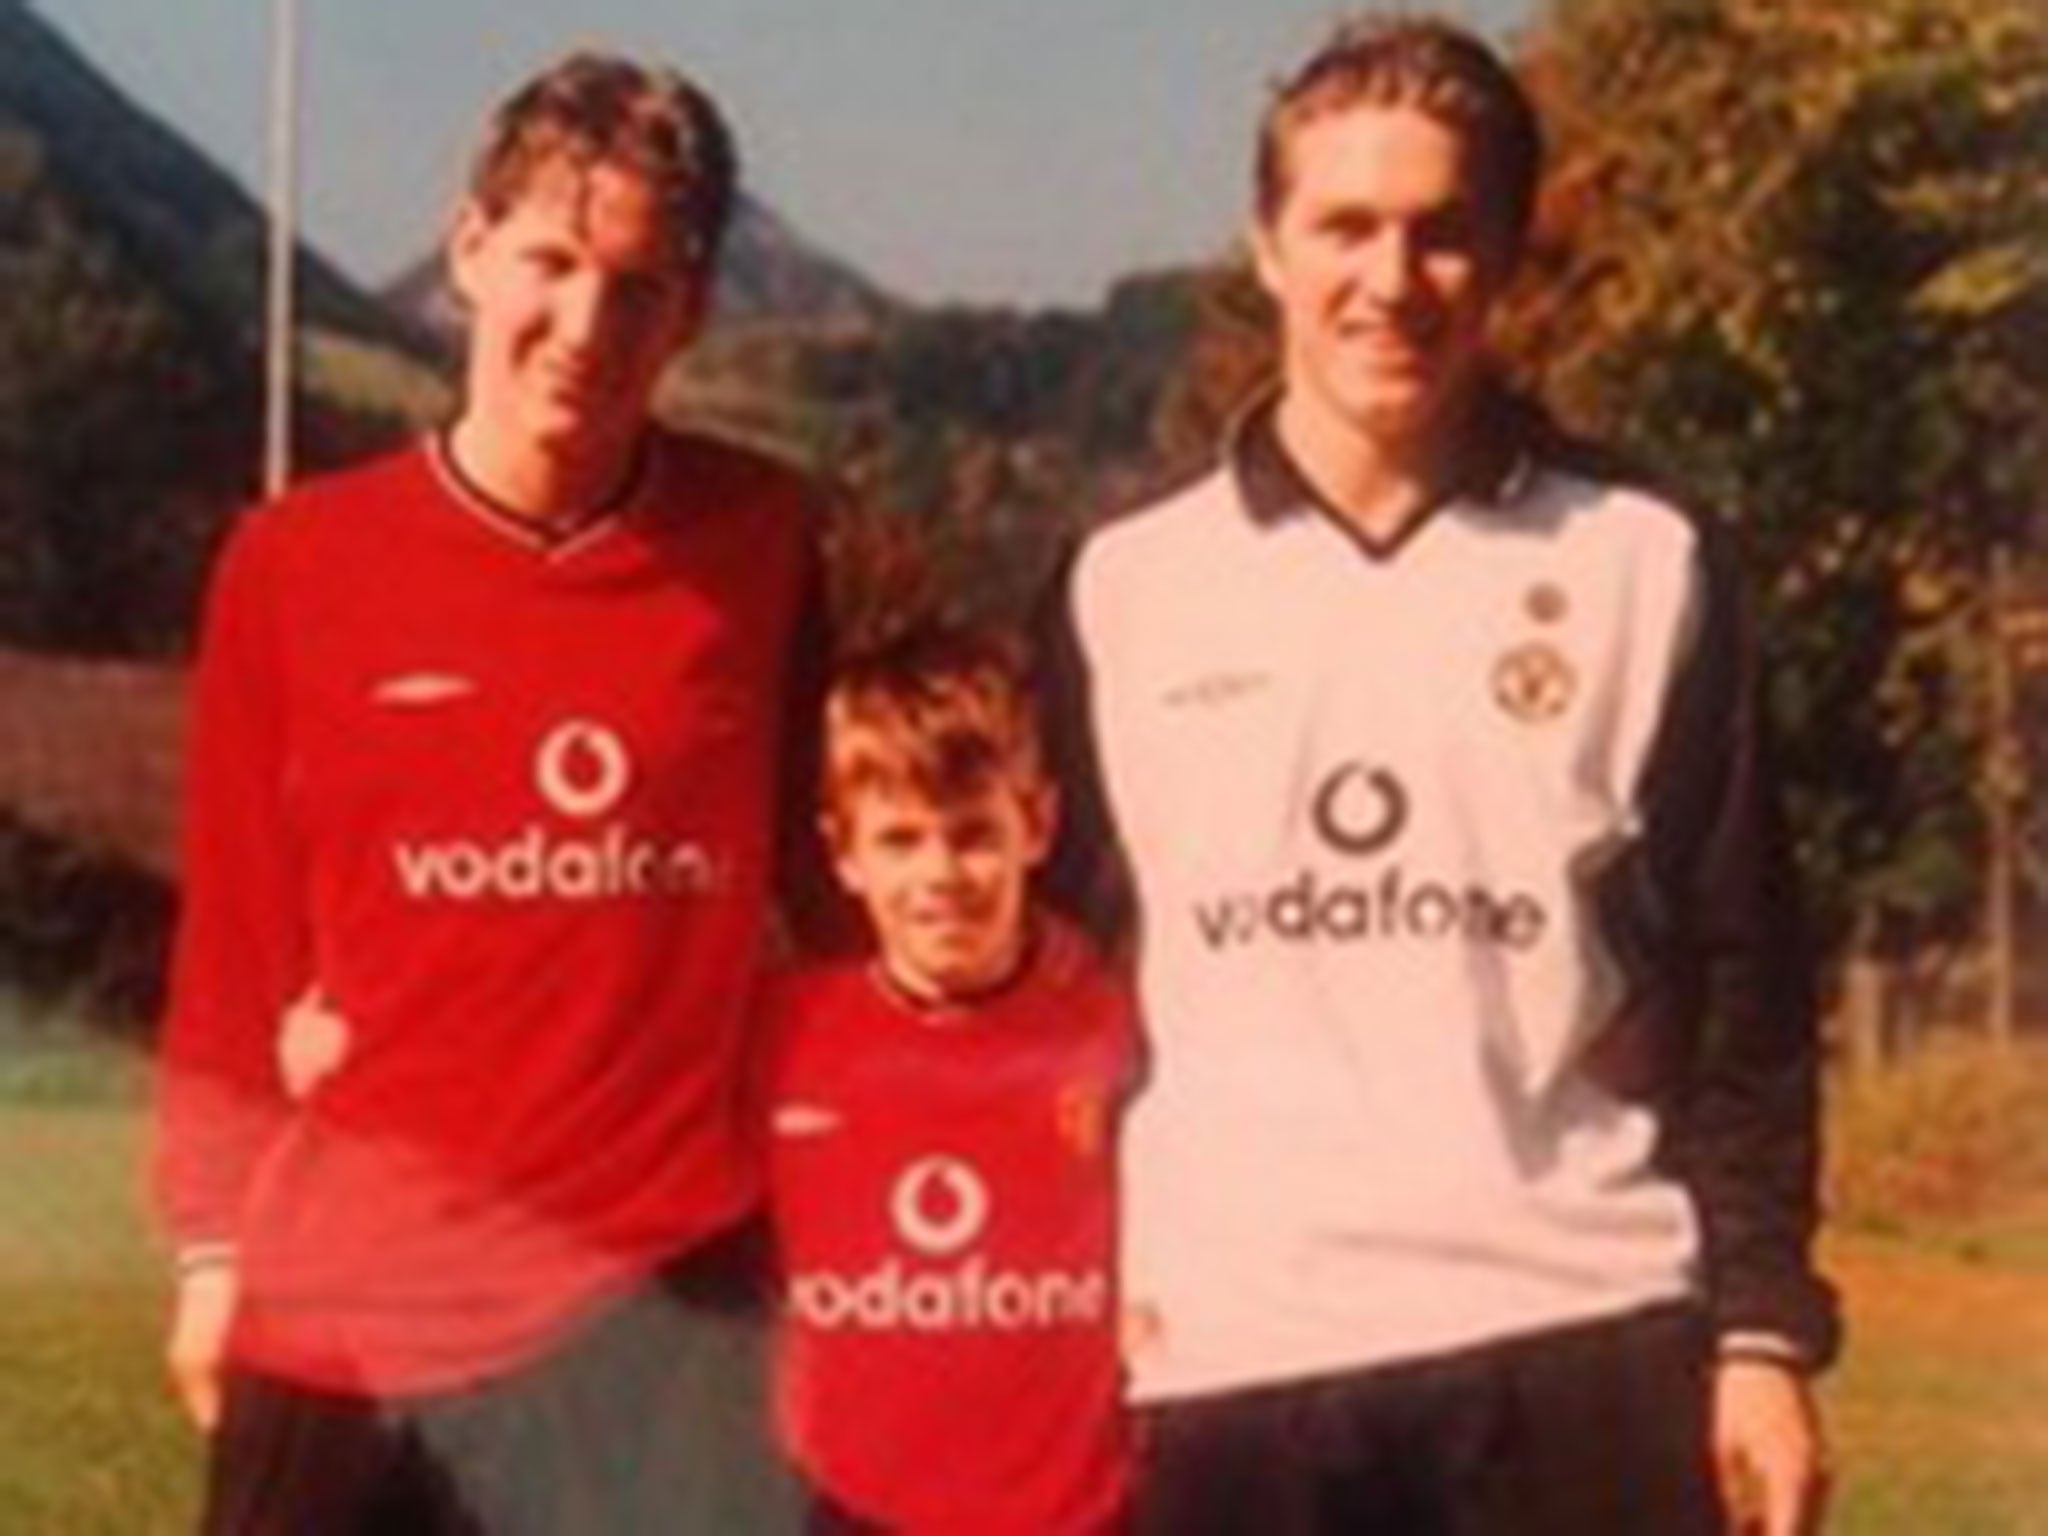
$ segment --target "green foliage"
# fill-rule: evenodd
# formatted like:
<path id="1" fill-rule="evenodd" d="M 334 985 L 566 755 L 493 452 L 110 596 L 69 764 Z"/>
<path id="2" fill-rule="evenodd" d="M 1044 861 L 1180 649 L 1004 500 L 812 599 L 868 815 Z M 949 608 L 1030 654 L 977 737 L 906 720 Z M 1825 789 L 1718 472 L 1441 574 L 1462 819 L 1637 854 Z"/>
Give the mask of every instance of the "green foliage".
<path id="1" fill-rule="evenodd" d="M 205 568 L 228 513 L 253 493 L 261 417 L 259 357 L 264 221 L 255 203 L 220 170 L 123 97 L 29 9 L 0 7 L 0 322 L 0 642 L 69 654 L 175 655 L 188 643 Z M 367 368 L 360 357 L 341 369 L 341 399 L 321 399 L 322 377 L 301 402 L 302 461 L 315 467 L 390 439 L 425 388 L 416 378 L 365 403 L 359 394 Z M 400 354 L 427 350 L 406 328 L 309 253 L 300 255 L 301 312 L 319 336 L 390 356 L 395 374 Z"/>
<path id="2" fill-rule="evenodd" d="M 172 897 L 162 883 L 109 856 L 95 854 L 61 838 L 26 827 L 8 813 L 0 812 L 0 975 L 28 1005 L 45 1008 L 66 1004 L 114 1032 L 135 1033 L 150 1024 L 157 1010 L 172 913 Z"/>
<path id="3" fill-rule="evenodd" d="M 201 1442 L 178 1418 L 160 1367 L 165 1300 L 162 1258 L 152 1250 L 138 1200 L 143 1128 L 133 1108 L 27 1105 L 0 1100 L 0 1160 L 17 1175 L 0 1182 L 0 1278 L 9 1299 L 0 1319 L 0 1485 L 0 1522 L 8 1531 L 130 1536 L 191 1530 L 197 1511 Z"/>
<path id="4" fill-rule="evenodd" d="M 842 612 L 857 631 L 888 624 L 910 579 L 922 606 L 1006 623 L 1019 619 L 1041 588 L 1059 552 L 1080 529 L 1214 452 L 1214 437 L 1166 445 L 1171 425 L 1189 413 L 1191 361 L 1211 332 L 1212 293 L 1233 281 L 1228 274 L 1164 273 L 1129 278 L 1114 287 L 1100 311 L 1031 313 L 960 308 L 900 313 L 886 326 L 855 334 L 823 334 L 806 352 L 791 383 L 816 407 L 815 459 L 848 491 L 847 530 L 834 541 Z"/>
<path id="5" fill-rule="evenodd" d="M 1834 1219 L 1851 1227 L 1892 1233 L 1963 1228 L 1989 1217 L 2027 1209 L 2048 1213 L 2048 1104 L 2048 1051 L 2021 1048 L 2002 1051 L 1977 1039 L 1941 1040 L 1881 1073 L 1835 1084 L 1830 1102 L 1828 1204 Z"/>
<path id="6" fill-rule="evenodd" d="M 2048 21 L 2033 0 L 1561 0 L 1538 35 L 1527 67 L 1556 133 L 1556 163 L 1531 272 L 1507 329 L 1524 369 L 1565 413 L 1738 522 L 1760 579 L 1772 691 L 1805 859 L 1815 874 L 1824 930 L 1840 943 L 1856 923 L 1892 951 L 1954 936 L 1978 907 L 1985 616 L 1981 580 L 1993 542 L 2038 546 L 2048 462 L 2048 302 L 2040 237 L 2048 221 Z"/>

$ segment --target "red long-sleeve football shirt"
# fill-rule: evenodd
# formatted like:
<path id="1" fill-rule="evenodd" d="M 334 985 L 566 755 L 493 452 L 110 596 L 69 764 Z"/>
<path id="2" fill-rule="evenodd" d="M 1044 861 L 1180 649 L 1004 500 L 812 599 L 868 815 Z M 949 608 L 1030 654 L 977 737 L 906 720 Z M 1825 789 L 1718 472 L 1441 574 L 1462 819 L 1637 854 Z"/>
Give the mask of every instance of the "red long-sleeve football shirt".
<path id="1" fill-rule="evenodd" d="M 215 578 L 196 683 L 187 798 L 183 916 L 162 1051 L 156 1176 L 173 1237 L 238 1247 L 243 1300 L 231 1352 L 246 1365 L 311 1385 L 383 1395 L 442 1389 L 495 1373 L 529 1356 L 597 1301 L 750 1209 L 759 1180 L 736 1117 L 737 1056 L 768 900 L 777 776 L 811 554 L 804 484 L 761 459 L 699 440 L 656 436 L 620 510 L 553 549 L 519 539 L 464 491 L 431 447 L 303 488 L 239 525 Z M 343 1059 L 301 1104 L 287 1099 L 276 1069 L 281 1012 L 314 983 L 347 1024 Z"/>

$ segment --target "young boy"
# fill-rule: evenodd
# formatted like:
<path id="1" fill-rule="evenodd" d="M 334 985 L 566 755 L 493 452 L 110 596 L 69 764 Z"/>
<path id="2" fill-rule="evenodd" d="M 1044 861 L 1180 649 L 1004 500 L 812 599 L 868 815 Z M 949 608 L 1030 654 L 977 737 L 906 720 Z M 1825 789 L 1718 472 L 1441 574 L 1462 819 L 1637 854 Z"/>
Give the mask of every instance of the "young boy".
<path id="1" fill-rule="evenodd" d="M 827 702 L 823 827 L 839 878 L 866 911 L 876 945 L 872 958 L 797 972 L 771 990 L 765 1115 L 770 1201 L 787 1291 L 777 1393 L 786 1448 L 814 1491 L 812 1530 L 822 1532 L 1086 1533 L 1117 1529 L 1126 1486 L 1112 1274 L 1114 1114 L 1131 1066 L 1127 1002 L 1078 935 L 1034 910 L 1026 888 L 1050 841 L 1057 809 L 1018 672 L 996 645 L 970 635 L 925 633 L 846 669 Z"/>
<path id="2" fill-rule="evenodd" d="M 682 77 L 615 58 L 575 56 L 528 82 L 494 117 L 449 239 L 450 272 L 469 316 L 464 407 L 449 432 L 376 463 L 302 487 L 239 523 L 216 575 L 195 686 L 182 926 L 163 1044 L 156 1173 L 163 1219 L 180 1251 L 170 1370 L 210 1448 L 207 1532 L 585 1534 L 747 1529 L 779 1487 L 741 1294 L 759 1178 L 738 1106 L 745 1000 L 753 993 L 775 847 L 777 765 L 800 757 L 783 719 L 806 720 L 800 628 L 812 564 L 810 488 L 763 459 L 654 425 L 649 402 L 662 367 L 699 329 L 734 188 L 734 149 L 715 104 Z M 317 980 L 332 1021 L 314 1063 L 277 1060 L 279 1015 Z"/>

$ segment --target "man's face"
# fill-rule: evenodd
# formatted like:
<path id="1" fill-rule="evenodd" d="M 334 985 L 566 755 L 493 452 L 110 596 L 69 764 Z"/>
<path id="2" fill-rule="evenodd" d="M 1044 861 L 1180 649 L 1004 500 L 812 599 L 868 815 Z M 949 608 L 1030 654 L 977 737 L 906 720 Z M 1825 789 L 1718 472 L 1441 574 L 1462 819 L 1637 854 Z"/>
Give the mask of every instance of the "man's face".
<path id="1" fill-rule="evenodd" d="M 1029 790 L 1005 778 L 942 805 L 919 793 L 868 788 L 854 793 L 833 833 L 837 871 L 843 885 L 861 901 L 871 921 L 888 974 L 907 989 L 926 998 L 958 998 L 1005 981 L 1017 960 L 1023 940 L 1029 873 L 1045 856 L 1053 823 L 1050 790 Z"/>
<path id="2" fill-rule="evenodd" d="M 1464 143 L 1455 131 L 1410 106 L 1362 105 L 1323 113 L 1296 126 L 1284 149 L 1289 176 L 1282 203 L 1253 233 L 1259 279 L 1281 311 L 1286 386 L 1343 425 L 1384 446 L 1427 442 L 1471 374 L 1483 348 L 1487 318 L 1509 264 L 1474 192 Z"/>
<path id="3" fill-rule="evenodd" d="M 606 162 L 583 167 L 561 158 L 540 166 L 513 205 L 494 217 L 472 202 L 464 207 L 450 243 L 451 271 L 471 314 L 467 409 L 472 426 L 497 438 L 507 451 L 536 452 L 568 460 L 614 452 L 640 432 L 655 383 L 670 356 L 695 333 L 702 315 L 705 285 L 694 268 L 673 250 L 661 201 L 643 177 Z"/>

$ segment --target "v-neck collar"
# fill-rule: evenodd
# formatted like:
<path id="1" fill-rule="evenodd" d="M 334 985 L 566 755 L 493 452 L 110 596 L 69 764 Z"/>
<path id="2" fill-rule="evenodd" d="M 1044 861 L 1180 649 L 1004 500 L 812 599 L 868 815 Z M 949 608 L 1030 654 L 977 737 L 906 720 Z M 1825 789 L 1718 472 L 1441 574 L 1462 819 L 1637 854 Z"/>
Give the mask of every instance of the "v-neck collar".
<path id="1" fill-rule="evenodd" d="M 603 539 L 620 524 L 640 498 L 652 471 L 653 450 L 651 437 L 644 436 L 636 446 L 627 471 L 611 494 L 597 505 L 552 518 L 537 518 L 514 511 L 484 491 L 461 467 L 446 431 L 430 434 L 424 448 L 436 478 L 459 510 L 498 538 L 551 560 L 563 560 Z"/>
<path id="2" fill-rule="evenodd" d="M 1508 510 L 1526 494 L 1537 472 L 1537 448 L 1542 418 L 1535 406 L 1490 386 L 1480 397 L 1475 455 L 1447 492 L 1409 519 L 1392 538 L 1379 539 L 1366 532 L 1322 495 L 1286 448 L 1276 425 L 1281 394 L 1278 388 L 1258 396 L 1238 416 L 1226 433 L 1225 457 L 1246 516 L 1259 527 L 1278 527 L 1298 518 L 1319 515 L 1370 561 L 1389 564 L 1444 513 L 1461 506 Z"/>

